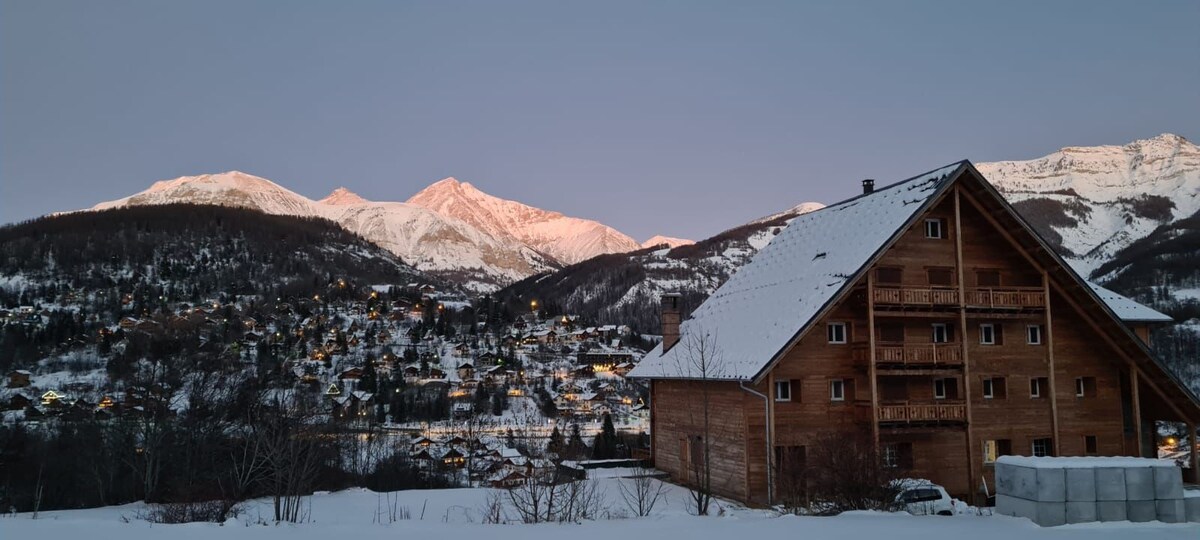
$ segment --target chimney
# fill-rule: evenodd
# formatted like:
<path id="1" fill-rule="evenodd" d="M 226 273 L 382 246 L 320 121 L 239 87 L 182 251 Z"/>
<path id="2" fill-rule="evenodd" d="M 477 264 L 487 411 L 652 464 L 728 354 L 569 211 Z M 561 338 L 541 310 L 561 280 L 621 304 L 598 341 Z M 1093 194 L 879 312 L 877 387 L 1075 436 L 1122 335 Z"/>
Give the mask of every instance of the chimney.
<path id="1" fill-rule="evenodd" d="M 677 343 L 680 338 L 680 329 L 681 316 L 680 303 L 681 295 L 678 293 L 664 293 L 661 298 L 661 331 L 663 338 L 662 344 L 664 353 Z"/>
<path id="2" fill-rule="evenodd" d="M 875 181 L 872 179 L 863 179 L 862 182 L 862 188 L 863 194 L 870 194 L 874 192 L 874 185 Z"/>

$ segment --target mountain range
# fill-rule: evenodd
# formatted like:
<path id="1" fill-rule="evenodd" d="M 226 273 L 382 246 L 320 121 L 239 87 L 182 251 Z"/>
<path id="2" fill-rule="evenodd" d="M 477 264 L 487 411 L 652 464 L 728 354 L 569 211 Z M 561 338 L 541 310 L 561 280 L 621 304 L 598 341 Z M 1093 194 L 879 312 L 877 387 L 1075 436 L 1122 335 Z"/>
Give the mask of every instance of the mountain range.
<path id="1" fill-rule="evenodd" d="M 488 195 L 468 183 L 449 178 L 436 182 L 404 202 L 371 202 L 341 186 L 317 202 L 291 191 L 267 179 L 236 171 L 223 173 L 189 176 L 156 182 L 146 190 L 124 198 L 95 205 L 91 210 L 102 210 L 120 207 L 187 203 L 247 208 L 269 214 L 325 218 L 383 247 L 415 267 L 476 292 L 489 292 L 528 276 L 578 262 L 602 254 L 640 249 L 640 243 L 612 228 L 590 220 L 576 218 Z M 668 239 L 662 242 L 679 244 L 687 241 Z"/>
<path id="2" fill-rule="evenodd" d="M 731 229 L 701 242 L 658 236 L 641 243 L 598 221 L 576 218 L 489 195 L 469 183 L 446 177 L 402 202 L 371 202 L 342 187 L 323 199 L 314 201 L 265 179 L 236 171 L 161 181 L 133 196 L 96 205 L 94 210 L 123 206 L 186 203 L 245 207 L 271 214 L 326 218 L 396 254 L 416 268 L 478 292 L 492 292 L 530 277 L 559 271 L 559 279 L 540 281 L 548 288 L 552 282 L 577 284 L 570 293 L 561 290 L 564 307 L 573 305 L 568 296 L 613 299 L 604 309 L 621 311 L 625 303 L 637 303 L 664 290 L 683 289 L 706 295 L 769 240 L 771 231 L 786 225 L 791 217 L 823 207 L 818 203 L 805 203 Z M 975 165 L 1081 274 L 1090 276 L 1122 252 L 1159 229 L 1200 212 L 1200 148 L 1178 135 L 1165 134 L 1119 146 L 1067 147 L 1040 158 L 1024 161 L 981 162 Z M 597 276 L 587 280 L 587 269 L 608 271 L 614 266 L 637 267 L 638 280 L 627 271 L 616 284 Z M 521 286 L 522 294 L 560 295 Z M 606 265 L 591 261 L 602 254 Z"/>

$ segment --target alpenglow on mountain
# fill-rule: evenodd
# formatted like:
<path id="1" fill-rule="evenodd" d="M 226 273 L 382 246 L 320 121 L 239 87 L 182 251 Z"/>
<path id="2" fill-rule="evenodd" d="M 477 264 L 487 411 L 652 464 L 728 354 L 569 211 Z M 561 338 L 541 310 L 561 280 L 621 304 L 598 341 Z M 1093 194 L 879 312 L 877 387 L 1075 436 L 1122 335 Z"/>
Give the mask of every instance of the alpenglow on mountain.
<path id="1" fill-rule="evenodd" d="M 451 177 L 435 183 L 405 202 L 377 202 L 368 200 L 341 186 L 319 201 L 307 198 L 266 179 L 238 171 L 224 173 L 189 176 L 155 182 L 150 188 L 128 197 L 95 205 L 92 211 L 127 206 L 190 203 L 248 208 L 270 214 L 320 217 L 328 219 L 392 252 L 415 267 L 478 292 L 487 292 L 532 275 L 603 254 L 640 249 L 639 244 L 628 236 L 595 221 L 579 219 L 491 196 Z"/>
<path id="2" fill-rule="evenodd" d="M 451 177 L 432 184 L 409 199 L 407 203 L 427 208 L 441 215 L 463 221 L 498 238 L 527 245 L 554 258 L 564 264 L 572 264 L 603 254 L 632 251 L 642 247 L 634 239 L 612 228 L 595 221 L 571 217 L 486 194 L 470 184 Z"/>

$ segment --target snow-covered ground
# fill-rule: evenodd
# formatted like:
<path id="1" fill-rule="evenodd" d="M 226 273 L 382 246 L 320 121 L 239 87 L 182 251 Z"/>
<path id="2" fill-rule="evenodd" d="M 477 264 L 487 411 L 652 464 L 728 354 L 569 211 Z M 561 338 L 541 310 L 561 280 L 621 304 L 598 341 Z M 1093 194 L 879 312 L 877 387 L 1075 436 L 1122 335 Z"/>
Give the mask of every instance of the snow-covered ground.
<path id="1" fill-rule="evenodd" d="M 146 506 L 138 504 L 82 510 L 44 512 L 35 520 L 28 514 L 0 517 L 0 538 L 73 538 L 83 534 L 91 540 L 134 540 L 169 537 L 173 540 L 252 538 L 256 539 L 381 538 L 488 538 L 494 540 L 560 540 L 568 535 L 574 540 L 625 538 L 688 538 L 694 540 L 749 538 L 861 539 L 924 540 L 946 538 L 969 538 L 973 540 L 1054 539 L 1126 540 L 1200 537 L 1200 524 L 1126 523 L 1092 524 L 1042 528 L 1025 519 L 997 516 L 964 515 L 948 517 L 874 513 L 849 513 L 830 518 L 782 516 L 763 510 L 750 510 L 729 505 L 718 516 L 700 517 L 687 515 L 687 492 L 669 485 L 669 492 L 650 517 L 607 519 L 576 524 L 504 525 L 481 524 L 481 511 L 490 489 L 471 489 L 410 491 L 382 494 L 359 489 L 312 496 L 310 520 L 296 525 L 266 524 L 271 511 L 269 500 L 252 502 L 241 516 L 222 525 L 207 523 L 179 525 L 152 524 L 140 518 Z M 611 514 L 625 513 L 616 479 L 605 479 L 600 481 Z M 389 499 L 408 510 L 411 519 L 388 522 Z"/>

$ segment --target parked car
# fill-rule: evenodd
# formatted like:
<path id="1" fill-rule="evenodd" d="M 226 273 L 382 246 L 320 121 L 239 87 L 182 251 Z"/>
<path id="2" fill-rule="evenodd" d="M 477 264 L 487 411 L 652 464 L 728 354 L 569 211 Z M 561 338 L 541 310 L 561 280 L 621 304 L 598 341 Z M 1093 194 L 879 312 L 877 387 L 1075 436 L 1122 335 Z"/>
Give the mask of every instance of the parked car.
<path id="1" fill-rule="evenodd" d="M 897 490 L 895 501 L 898 507 L 914 515 L 944 515 L 948 516 L 954 514 L 954 504 L 953 500 L 942 486 L 926 481 L 910 481 L 899 481 L 895 486 Z"/>

